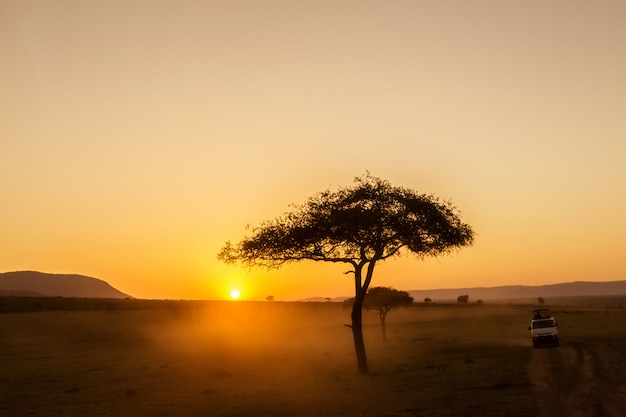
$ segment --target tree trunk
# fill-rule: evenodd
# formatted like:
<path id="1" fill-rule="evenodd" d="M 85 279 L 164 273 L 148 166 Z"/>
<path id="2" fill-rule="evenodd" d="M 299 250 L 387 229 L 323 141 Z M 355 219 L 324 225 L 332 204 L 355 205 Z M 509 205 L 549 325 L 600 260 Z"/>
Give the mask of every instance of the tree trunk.
<path id="1" fill-rule="evenodd" d="M 380 320 L 382 329 L 383 341 L 386 341 L 387 339 L 386 326 L 386 311 L 382 310 L 380 312 Z"/>
<path id="2" fill-rule="evenodd" d="M 362 304 L 363 300 L 358 300 L 358 296 L 354 303 L 351 316 L 352 320 L 352 326 L 351 326 L 354 342 L 359 374 L 368 374 L 369 372 L 362 329 Z"/>
<path id="3" fill-rule="evenodd" d="M 352 330 L 359 374 L 368 374 L 369 372 L 363 335 L 362 324 L 362 310 L 365 297 L 372 277 L 375 261 L 364 259 L 358 264 L 354 264 L 355 296 L 355 300 L 351 314 L 352 322 L 351 328 Z M 366 264 L 368 267 L 365 282 L 362 283 L 362 269 Z"/>

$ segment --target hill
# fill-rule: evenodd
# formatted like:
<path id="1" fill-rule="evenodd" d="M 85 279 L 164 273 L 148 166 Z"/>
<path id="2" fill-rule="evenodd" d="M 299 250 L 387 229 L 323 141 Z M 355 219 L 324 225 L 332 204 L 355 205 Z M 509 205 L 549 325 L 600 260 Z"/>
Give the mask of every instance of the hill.
<path id="1" fill-rule="evenodd" d="M 0 295 L 29 296 L 69 297 L 86 298 L 133 298 L 116 289 L 106 282 L 96 278 L 81 275 L 71 274 L 50 274 L 33 271 L 18 271 L 14 272 L 0 273 Z"/>
<path id="2" fill-rule="evenodd" d="M 611 295 L 626 295 L 626 281 L 593 282 L 583 281 L 535 286 L 516 285 L 512 286 L 486 287 L 475 287 L 451 289 L 419 290 L 406 291 L 418 302 L 427 297 L 434 301 L 444 301 L 455 300 L 460 295 L 470 295 L 470 301 L 479 299 L 486 300 L 535 300 L 539 297 L 546 299 L 552 297 L 604 296 Z"/>

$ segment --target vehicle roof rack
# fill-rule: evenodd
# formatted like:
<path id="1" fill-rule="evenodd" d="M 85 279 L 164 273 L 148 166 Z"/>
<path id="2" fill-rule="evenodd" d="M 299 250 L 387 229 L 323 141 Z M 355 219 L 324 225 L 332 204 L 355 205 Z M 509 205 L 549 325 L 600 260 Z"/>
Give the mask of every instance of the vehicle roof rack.
<path id="1" fill-rule="evenodd" d="M 533 319 L 542 319 L 551 318 L 551 314 L 550 309 L 546 308 L 542 309 L 533 310 Z"/>

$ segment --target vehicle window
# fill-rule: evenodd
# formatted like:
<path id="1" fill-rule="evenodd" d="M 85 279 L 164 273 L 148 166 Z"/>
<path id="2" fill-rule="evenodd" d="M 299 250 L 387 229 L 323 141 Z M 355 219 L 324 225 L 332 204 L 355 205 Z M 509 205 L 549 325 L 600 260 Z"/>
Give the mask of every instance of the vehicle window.
<path id="1" fill-rule="evenodd" d="M 541 328 L 555 327 L 555 324 L 553 320 L 546 320 L 544 321 L 537 321 L 532 323 L 532 326 L 534 329 Z"/>

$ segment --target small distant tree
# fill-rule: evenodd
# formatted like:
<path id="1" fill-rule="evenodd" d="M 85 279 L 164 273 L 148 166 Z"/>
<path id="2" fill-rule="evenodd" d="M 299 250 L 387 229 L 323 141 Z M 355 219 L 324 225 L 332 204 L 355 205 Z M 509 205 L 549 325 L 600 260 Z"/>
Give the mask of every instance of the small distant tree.
<path id="1" fill-rule="evenodd" d="M 432 302 L 431 298 L 427 297 L 425 298 L 424 299 L 424 303 L 428 304 Z"/>
<path id="2" fill-rule="evenodd" d="M 539 304 L 542 305 L 544 305 L 545 301 L 546 300 L 542 297 L 538 297 L 538 299 L 537 299 Z"/>
<path id="3" fill-rule="evenodd" d="M 362 307 L 377 264 L 408 252 L 422 259 L 449 253 L 472 244 L 475 234 L 470 226 L 462 222 L 456 207 L 431 195 L 420 194 L 408 188 L 392 186 L 389 182 L 368 174 L 355 179 L 355 185 L 334 191 L 324 191 L 312 197 L 303 205 L 295 206 L 293 211 L 272 221 L 268 221 L 252 229 L 252 235 L 235 244 L 227 242 L 218 255 L 218 259 L 230 263 L 240 261 L 250 266 L 261 266 L 269 269 L 278 268 L 287 263 L 305 260 L 345 264 L 350 268 L 345 274 L 352 274 L 355 293 L 355 301 L 352 308 L 350 328 L 352 332 L 358 369 L 361 374 L 369 373 L 362 328 Z"/>
<path id="4" fill-rule="evenodd" d="M 276 298 L 272 295 L 270 295 L 266 297 L 266 301 L 274 301 L 275 299 Z"/>
<path id="5" fill-rule="evenodd" d="M 383 337 L 383 340 L 387 341 L 386 322 L 386 316 L 391 309 L 402 306 L 407 306 L 413 303 L 413 299 L 407 292 L 398 290 L 388 287 L 373 287 L 368 290 L 363 306 L 367 310 L 377 310 L 379 314 Z M 349 300 L 354 304 L 354 298 Z"/>
<path id="6" fill-rule="evenodd" d="M 463 304 L 467 305 L 469 302 L 469 295 L 461 295 L 457 297 L 457 302 Z"/>
<path id="7" fill-rule="evenodd" d="M 485 302 L 481 299 L 480 299 L 476 301 L 476 304 L 480 306 L 482 306 L 484 303 Z"/>

